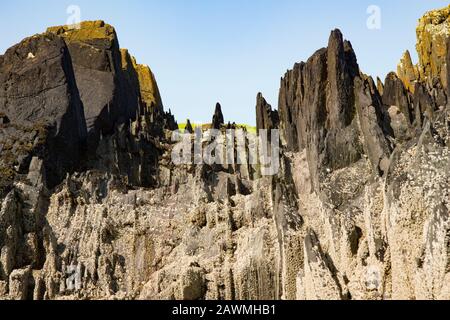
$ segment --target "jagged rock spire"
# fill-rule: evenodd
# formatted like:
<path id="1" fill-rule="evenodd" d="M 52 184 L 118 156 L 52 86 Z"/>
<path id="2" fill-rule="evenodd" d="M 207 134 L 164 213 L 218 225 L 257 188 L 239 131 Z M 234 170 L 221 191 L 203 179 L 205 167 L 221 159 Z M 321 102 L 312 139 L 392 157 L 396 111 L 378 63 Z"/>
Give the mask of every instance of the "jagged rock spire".
<path id="1" fill-rule="evenodd" d="M 399 64 L 397 68 L 397 72 L 398 76 L 403 82 L 405 85 L 406 89 L 413 93 L 414 93 L 415 86 L 415 82 L 417 81 L 419 76 L 417 67 L 413 65 L 411 57 L 410 52 L 407 50 L 403 55 Z"/>
<path id="2" fill-rule="evenodd" d="M 191 123 L 189 119 L 187 119 L 186 127 L 185 128 L 185 132 L 191 133 L 191 135 L 194 131 Z"/>
<path id="3" fill-rule="evenodd" d="M 225 122 L 224 123 L 224 118 L 221 107 L 220 103 L 217 103 L 212 121 L 212 128 L 215 129 L 220 129 Z"/>
<path id="4" fill-rule="evenodd" d="M 272 109 L 271 105 L 267 103 L 267 102 L 263 96 L 262 93 L 258 93 L 257 97 L 256 108 L 256 114 L 257 130 L 264 129 L 270 130 L 278 128 L 279 122 L 279 116 L 277 111 Z"/>
<path id="5" fill-rule="evenodd" d="M 299 151 L 306 148 L 311 173 L 313 188 L 319 187 L 323 174 L 323 170 L 330 172 L 347 166 L 358 161 L 363 155 L 365 147 L 371 159 L 375 172 L 382 171 L 379 167 L 381 159 L 388 158 L 388 149 L 381 130 L 381 100 L 373 81 L 361 75 L 351 43 L 343 39 L 342 33 L 338 30 L 333 30 L 330 36 L 327 48 L 319 50 L 305 63 L 295 64 L 293 70 L 288 72 L 281 83 L 279 109 L 282 139 L 288 150 Z M 363 146 L 360 141 L 370 141 L 369 145 Z M 364 122 L 359 127 L 358 122 Z"/>

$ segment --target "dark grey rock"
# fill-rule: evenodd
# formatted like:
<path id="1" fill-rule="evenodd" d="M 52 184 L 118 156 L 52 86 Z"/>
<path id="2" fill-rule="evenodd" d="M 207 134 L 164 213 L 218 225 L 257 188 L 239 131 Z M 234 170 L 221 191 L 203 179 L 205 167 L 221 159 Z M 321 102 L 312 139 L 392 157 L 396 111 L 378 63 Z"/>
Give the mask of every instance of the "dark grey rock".
<path id="1" fill-rule="evenodd" d="M 185 129 L 186 132 L 191 134 L 195 132 L 194 131 L 191 123 L 189 119 L 188 118 Z"/>
<path id="2" fill-rule="evenodd" d="M 401 79 L 399 79 L 395 73 L 389 73 L 386 78 L 385 82 L 383 95 L 382 99 L 384 104 L 389 107 L 394 106 L 398 107 L 405 117 L 410 126 L 414 120 L 410 104 L 410 100 L 406 89 Z"/>
<path id="3" fill-rule="evenodd" d="M 220 103 L 217 103 L 216 106 L 212 121 L 212 128 L 215 129 L 221 129 L 221 127 L 225 124 L 224 119 Z"/>
<path id="4" fill-rule="evenodd" d="M 368 114 L 365 119 L 371 123 L 366 126 L 377 129 L 381 139 L 373 142 L 377 145 L 379 141 L 383 146 L 379 146 L 378 151 L 373 151 L 375 166 L 379 165 L 379 159 L 375 160 L 385 148 L 382 136 L 385 130 L 380 130 L 380 124 L 382 119 L 379 95 L 372 80 L 372 85 L 359 86 L 359 90 L 364 90 L 368 92 L 355 92 L 355 80 L 363 81 L 360 76 L 355 54 L 350 43 L 344 40 L 339 30 L 331 32 L 328 48 L 319 50 L 305 63 L 296 64 L 293 70 L 288 72 L 282 82 L 280 92 L 280 127 L 287 150 L 298 151 L 306 148 L 308 161 L 311 172 L 312 184 L 319 190 L 321 178 L 327 172 L 343 168 L 361 159 L 365 148 L 369 149 L 374 146 L 364 146 L 360 139 L 362 135 L 358 123 L 356 100 L 356 96 L 365 95 L 365 106 L 360 108 L 360 112 L 368 106 L 376 106 L 373 120 Z"/>
<path id="5" fill-rule="evenodd" d="M 277 129 L 279 125 L 279 116 L 277 111 L 272 109 L 271 105 L 267 103 L 261 93 L 257 94 L 256 112 L 256 116 L 257 130 L 264 129 L 268 130 Z"/>
<path id="6" fill-rule="evenodd" d="M 382 105 L 377 97 L 373 96 L 374 92 L 370 88 L 375 86 L 371 78 L 364 80 L 356 77 L 355 84 L 355 102 L 361 130 L 364 141 L 364 150 L 371 162 L 374 171 L 382 175 L 388 170 L 390 155 L 392 151 L 387 141 L 381 125 L 382 121 Z"/>
<path id="7" fill-rule="evenodd" d="M 0 112 L 7 115 L 10 122 L 21 131 L 24 138 L 30 132 L 39 132 L 41 146 L 14 151 L 21 151 L 39 156 L 44 162 L 46 174 L 46 183 L 49 187 L 53 187 L 63 179 L 67 172 L 71 171 L 77 167 L 81 158 L 83 145 L 86 135 L 86 128 L 83 108 L 79 95 L 76 84 L 69 52 L 65 43 L 59 36 L 48 34 L 28 38 L 8 50 L 4 56 L 0 65 Z M 25 142 L 32 145 L 35 139 Z"/>

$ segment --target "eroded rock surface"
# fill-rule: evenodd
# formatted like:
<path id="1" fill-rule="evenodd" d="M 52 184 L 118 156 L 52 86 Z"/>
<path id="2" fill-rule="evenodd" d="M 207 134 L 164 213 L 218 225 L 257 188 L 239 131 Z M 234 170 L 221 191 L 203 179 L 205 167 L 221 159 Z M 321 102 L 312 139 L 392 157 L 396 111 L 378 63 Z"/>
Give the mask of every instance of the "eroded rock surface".
<path id="1" fill-rule="evenodd" d="M 278 110 L 273 110 L 260 93 L 257 98 L 256 115 L 258 129 L 281 129 L 280 170 L 274 176 L 262 176 L 260 165 L 245 163 L 225 165 L 189 164 L 175 166 L 171 159 L 174 144 L 169 138 L 177 127 L 173 114 L 165 112 L 154 75 L 147 66 L 139 66 L 127 50 L 120 49 L 114 29 L 101 21 L 83 23 L 78 31 L 63 27 L 50 28 L 47 33 L 27 39 L 0 57 L 0 170 L 0 299 L 446 299 L 450 299 L 450 178 L 448 82 L 442 81 L 442 70 L 449 76 L 450 49 L 440 52 L 443 25 L 449 16 L 445 8 L 433 19 L 429 14 L 421 20 L 418 46 L 422 61 L 417 69 L 406 55 L 398 74 L 390 73 L 385 82 L 375 81 L 360 70 L 351 45 L 337 29 L 332 32 L 327 47 L 319 50 L 306 62 L 296 64 L 281 81 Z M 218 104 L 211 127 L 225 131 L 222 109 Z M 194 137 L 202 128 L 193 129 L 190 122 L 186 129 Z M 61 151 L 59 143 L 67 144 Z"/>

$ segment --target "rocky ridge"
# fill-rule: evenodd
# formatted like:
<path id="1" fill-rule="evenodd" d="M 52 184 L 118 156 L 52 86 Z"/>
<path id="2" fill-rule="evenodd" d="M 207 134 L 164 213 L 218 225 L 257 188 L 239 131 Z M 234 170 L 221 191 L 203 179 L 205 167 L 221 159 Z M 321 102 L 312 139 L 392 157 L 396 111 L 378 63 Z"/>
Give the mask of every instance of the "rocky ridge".
<path id="1" fill-rule="evenodd" d="M 114 28 L 100 21 L 83 23 L 78 31 L 63 26 L 51 28 L 44 34 L 28 38 L 0 57 L 0 145 L 1 192 L 0 219 L 0 297 L 7 299 L 433 299 L 450 299 L 450 249 L 449 188 L 450 182 L 449 129 L 450 39 L 444 36 L 450 13 L 448 8 L 425 14 L 418 27 L 419 65 L 415 66 L 406 53 L 397 71 L 388 75 L 384 83 L 361 72 L 352 46 L 337 29 L 331 33 L 327 47 L 316 51 L 308 61 L 296 64 L 281 80 L 278 109 L 274 111 L 260 93 L 256 98 L 257 129 L 281 129 L 280 170 L 276 176 L 261 176 L 258 165 L 173 165 L 171 133 L 177 126 L 172 114 L 165 112 L 155 78 L 148 67 L 138 65 L 126 50 L 120 49 Z M 220 104 L 216 106 L 212 127 L 221 130 L 227 129 Z"/>

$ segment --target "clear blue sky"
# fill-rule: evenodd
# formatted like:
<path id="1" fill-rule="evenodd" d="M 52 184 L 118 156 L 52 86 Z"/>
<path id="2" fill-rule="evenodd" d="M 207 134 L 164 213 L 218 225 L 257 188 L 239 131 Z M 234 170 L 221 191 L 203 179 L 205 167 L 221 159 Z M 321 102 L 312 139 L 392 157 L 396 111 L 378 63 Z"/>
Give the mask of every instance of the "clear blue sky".
<path id="1" fill-rule="evenodd" d="M 415 28 L 418 20 L 427 10 L 448 6 L 448 0 L 349 0 L 336 1 L 270 0 L 107 0 L 62 0 L 17 0 L 3 2 L 0 17 L 0 53 L 25 37 L 45 30 L 47 26 L 65 24 L 69 15 L 65 12 L 68 6 L 74 4 L 80 7 L 82 20 L 102 19 L 116 27 L 121 47 L 128 48 L 140 63 L 148 64 L 155 73 L 166 109 L 171 108 L 180 123 L 189 117 L 192 121 L 203 122 L 210 121 L 217 101 L 222 103 L 226 120 L 252 124 L 255 122 L 255 105 L 256 95 L 260 90 L 273 106 L 277 106 L 280 77 L 296 62 L 305 60 L 317 49 L 326 46 L 330 30 L 340 28 L 346 38 L 351 41 L 356 52 L 361 69 L 366 73 L 382 77 L 395 68 L 404 50 L 408 49 L 415 54 Z M 369 5 L 378 5 L 381 10 L 381 30 L 369 30 L 365 24 L 369 16 L 366 11 Z"/>

